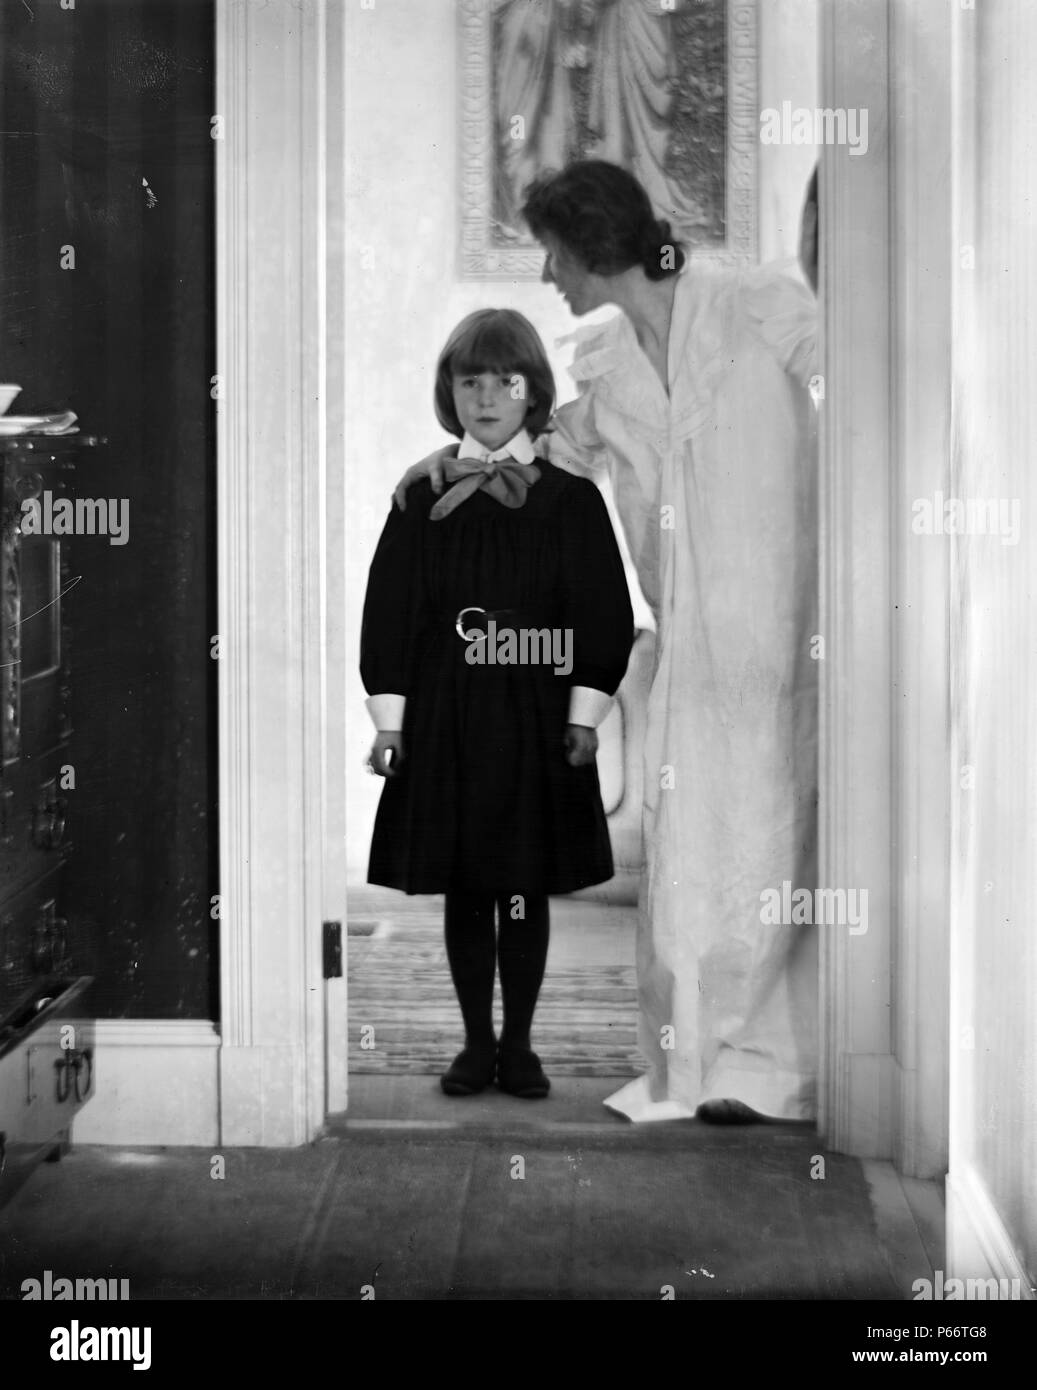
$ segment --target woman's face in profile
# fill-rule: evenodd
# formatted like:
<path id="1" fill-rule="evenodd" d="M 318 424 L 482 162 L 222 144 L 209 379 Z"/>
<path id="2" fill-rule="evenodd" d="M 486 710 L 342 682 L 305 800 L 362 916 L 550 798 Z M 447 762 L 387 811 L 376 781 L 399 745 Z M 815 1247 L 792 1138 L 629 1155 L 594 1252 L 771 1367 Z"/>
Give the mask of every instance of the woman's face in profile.
<path id="1" fill-rule="evenodd" d="M 554 284 L 574 315 L 580 316 L 588 313 L 609 301 L 602 288 L 602 277 L 589 272 L 559 239 L 546 232 L 541 240 L 546 256 L 541 278 L 544 283 Z"/>

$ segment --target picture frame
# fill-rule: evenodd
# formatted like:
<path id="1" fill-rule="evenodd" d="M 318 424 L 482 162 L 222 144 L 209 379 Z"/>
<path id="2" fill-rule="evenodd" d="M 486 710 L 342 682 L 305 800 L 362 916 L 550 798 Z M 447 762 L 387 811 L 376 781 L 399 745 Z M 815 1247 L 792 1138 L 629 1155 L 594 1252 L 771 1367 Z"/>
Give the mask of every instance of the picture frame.
<path id="1" fill-rule="evenodd" d="M 627 118 L 623 105 L 669 106 L 669 127 L 650 136 L 656 144 L 641 163 L 666 180 L 663 196 L 652 198 L 692 258 L 720 264 L 753 264 L 757 255 L 757 177 L 759 134 L 756 0 L 673 0 L 656 14 L 639 0 L 496 0 L 457 0 L 459 52 L 460 198 L 459 272 L 462 280 L 539 280 L 544 254 L 517 217 L 520 180 L 578 157 L 614 158 L 641 175 L 641 169 L 612 153 L 626 138 L 601 131 L 611 123 L 635 131 L 652 123 Z M 504 167 L 510 152 L 501 112 L 505 79 L 526 103 L 538 104 L 537 138 L 544 151 L 526 143 L 513 171 Z M 681 68 L 697 45 L 696 20 L 702 25 L 701 68 Z M 665 23 L 673 24 L 673 54 L 659 51 Z M 670 214 L 675 205 L 687 213 L 686 222 Z M 657 160 L 661 139 L 667 141 L 665 157 Z M 542 120 L 544 108 L 554 108 L 553 119 Z M 637 84 L 655 81 L 654 90 L 645 91 Z M 519 31 L 524 24 L 535 27 L 532 36 Z M 623 72 L 624 50 L 632 57 Z"/>

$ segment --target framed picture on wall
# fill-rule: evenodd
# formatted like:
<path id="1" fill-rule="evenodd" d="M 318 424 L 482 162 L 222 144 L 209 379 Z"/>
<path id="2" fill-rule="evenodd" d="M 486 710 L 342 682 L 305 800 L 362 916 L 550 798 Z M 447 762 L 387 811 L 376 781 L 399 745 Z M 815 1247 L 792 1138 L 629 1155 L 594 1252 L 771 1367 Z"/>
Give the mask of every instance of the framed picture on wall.
<path id="1" fill-rule="evenodd" d="M 601 158 L 625 166 L 645 185 L 659 216 L 666 217 L 693 256 L 731 264 L 755 260 L 758 126 L 756 0 L 457 0 L 459 28 L 461 227 L 460 265 L 462 278 L 536 279 L 544 258 L 519 216 L 524 189 L 538 173 L 578 158 Z"/>

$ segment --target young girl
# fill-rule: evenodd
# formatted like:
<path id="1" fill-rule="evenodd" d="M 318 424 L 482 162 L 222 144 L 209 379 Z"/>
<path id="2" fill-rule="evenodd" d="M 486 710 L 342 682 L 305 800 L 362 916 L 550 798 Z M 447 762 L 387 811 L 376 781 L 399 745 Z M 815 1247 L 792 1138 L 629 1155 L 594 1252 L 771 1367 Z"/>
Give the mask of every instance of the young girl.
<path id="1" fill-rule="evenodd" d="M 447 462 L 446 487 L 438 500 L 426 480 L 411 489 L 405 513 L 393 506 L 371 566 L 363 619 L 361 671 L 376 729 L 368 767 L 386 779 L 377 813 L 368 881 L 414 894 L 445 894 L 446 951 L 464 1025 L 465 1046 L 440 1080 L 448 1095 L 472 1095 L 492 1083 L 525 1099 L 546 1096 L 549 1086 L 529 1037 L 545 966 L 549 935 L 548 895 L 572 892 L 612 877 L 613 864 L 595 763 L 596 732 L 625 670 L 633 637 L 633 618 L 622 561 L 603 500 L 595 485 L 534 458 L 532 442 L 545 427 L 554 406 L 554 382 L 543 347 L 532 325 L 516 311 L 486 309 L 471 314 L 453 331 L 437 363 L 434 409 L 443 427 L 462 440 L 457 459 Z M 499 1042 L 494 1033 L 492 1004 L 496 964 L 500 972 L 504 1024 Z"/>

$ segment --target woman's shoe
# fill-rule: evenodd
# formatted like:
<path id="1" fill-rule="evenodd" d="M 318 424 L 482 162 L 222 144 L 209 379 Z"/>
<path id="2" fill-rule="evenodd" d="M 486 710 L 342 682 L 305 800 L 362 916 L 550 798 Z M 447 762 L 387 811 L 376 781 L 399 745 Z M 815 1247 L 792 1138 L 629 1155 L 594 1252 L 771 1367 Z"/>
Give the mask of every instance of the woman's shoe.
<path id="1" fill-rule="evenodd" d="M 497 1081 L 499 1088 L 509 1094 L 526 1099 L 538 1099 L 546 1097 L 550 1089 L 550 1083 L 543 1071 L 538 1056 L 528 1047 L 517 1048 L 501 1046 L 498 1051 L 497 1070 Z"/>
<path id="2" fill-rule="evenodd" d="M 492 1043 L 474 1046 L 469 1044 L 459 1053 L 441 1079 L 441 1088 L 448 1096 L 466 1096 L 476 1094 L 492 1084 L 496 1070 L 496 1043 Z"/>
<path id="3" fill-rule="evenodd" d="M 696 1112 L 696 1118 L 711 1124 L 743 1124 L 764 1122 L 765 1117 L 738 1100 L 732 1099 L 717 1099 L 701 1103 Z"/>

